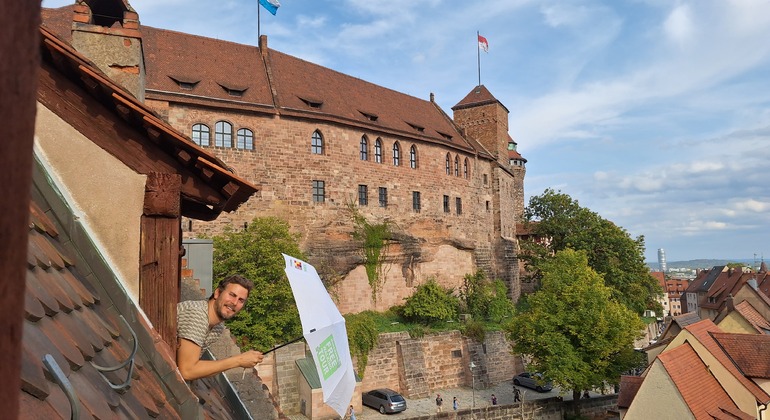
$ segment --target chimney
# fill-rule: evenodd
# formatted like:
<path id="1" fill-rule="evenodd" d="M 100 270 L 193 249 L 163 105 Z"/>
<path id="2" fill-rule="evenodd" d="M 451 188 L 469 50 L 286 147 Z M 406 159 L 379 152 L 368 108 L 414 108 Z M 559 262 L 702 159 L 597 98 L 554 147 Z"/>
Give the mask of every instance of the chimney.
<path id="1" fill-rule="evenodd" d="M 735 310 L 734 299 L 735 298 L 731 295 L 733 294 L 728 294 L 727 298 L 725 303 L 727 308 L 730 312 Z"/>

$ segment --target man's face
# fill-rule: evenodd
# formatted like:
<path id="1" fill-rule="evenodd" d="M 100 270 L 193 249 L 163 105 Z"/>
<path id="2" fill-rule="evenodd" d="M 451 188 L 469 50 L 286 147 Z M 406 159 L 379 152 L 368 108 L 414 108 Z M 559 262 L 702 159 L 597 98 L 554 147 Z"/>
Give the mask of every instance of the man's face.
<path id="1" fill-rule="evenodd" d="M 226 286 L 224 290 L 217 289 L 215 292 L 215 308 L 217 316 L 222 320 L 228 320 L 234 317 L 244 306 L 248 297 L 248 292 L 246 288 L 234 283 L 231 283 Z"/>

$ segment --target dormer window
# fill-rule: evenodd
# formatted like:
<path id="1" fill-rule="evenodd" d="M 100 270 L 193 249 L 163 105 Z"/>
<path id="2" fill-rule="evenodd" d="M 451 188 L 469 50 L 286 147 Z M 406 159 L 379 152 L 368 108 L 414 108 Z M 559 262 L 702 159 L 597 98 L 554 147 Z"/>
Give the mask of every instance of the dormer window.
<path id="1" fill-rule="evenodd" d="M 218 83 L 229 96 L 238 97 L 243 97 L 244 94 L 248 87 L 242 86 L 237 86 L 227 83 Z"/>
<path id="2" fill-rule="evenodd" d="M 200 81 L 200 79 L 187 76 L 169 76 L 177 85 L 181 90 L 185 90 L 189 91 L 193 90 Z"/>
<path id="3" fill-rule="evenodd" d="M 323 101 L 319 99 L 304 97 L 299 97 L 299 99 L 303 101 L 308 107 L 316 109 L 320 109 L 323 105 Z"/>
<path id="4" fill-rule="evenodd" d="M 416 124 L 407 122 L 408 125 L 418 132 L 423 133 L 425 129 L 425 128 Z"/>
<path id="5" fill-rule="evenodd" d="M 359 113 L 365 118 L 370 121 L 375 122 L 378 120 L 378 116 L 376 114 L 370 113 L 363 111 L 359 110 Z"/>
<path id="6" fill-rule="evenodd" d="M 450 135 L 449 134 L 438 131 L 437 132 L 440 136 L 446 140 L 451 141 L 453 137 Z"/>
<path id="7" fill-rule="evenodd" d="M 507 149 L 510 151 L 515 151 L 517 147 L 517 145 L 515 142 L 511 141 L 509 141 L 507 145 Z"/>

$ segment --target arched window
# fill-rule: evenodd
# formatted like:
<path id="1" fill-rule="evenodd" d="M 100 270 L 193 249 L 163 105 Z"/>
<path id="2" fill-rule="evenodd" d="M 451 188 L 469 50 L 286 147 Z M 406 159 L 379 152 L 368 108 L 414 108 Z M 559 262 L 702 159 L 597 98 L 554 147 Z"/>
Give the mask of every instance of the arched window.
<path id="1" fill-rule="evenodd" d="M 229 122 L 223 121 L 218 121 L 215 125 L 215 147 L 221 147 L 232 148 L 233 144 L 232 143 L 232 126 Z"/>
<path id="2" fill-rule="evenodd" d="M 380 139 L 378 138 L 375 142 L 374 150 L 375 154 L 375 162 L 378 163 L 382 163 L 382 144 Z"/>
<path id="3" fill-rule="evenodd" d="M 446 165 L 445 163 L 446 169 L 446 173 L 447 175 L 451 175 L 451 169 L 450 156 L 449 152 L 446 156 Z"/>
<path id="4" fill-rule="evenodd" d="M 192 139 L 195 144 L 202 146 L 210 146 L 210 131 L 209 127 L 203 124 L 194 124 L 192 127 Z"/>
<path id="5" fill-rule="evenodd" d="M 320 132 L 317 130 L 312 133 L 311 148 L 311 154 L 317 154 L 321 155 L 324 153 L 324 149 L 323 138 Z"/>
<path id="6" fill-rule="evenodd" d="M 464 178 L 468 179 L 469 177 L 469 162 L 468 158 L 465 158 L 464 163 L 463 170 L 463 174 Z"/>
<path id="7" fill-rule="evenodd" d="M 393 165 L 395 166 L 399 166 L 400 164 L 400 147 L 398 143 L 396 141 L 393 146 Z"/>
<path id="8" fill-rule="evenodd" d="M 236 140 L 236 148 L 241 149 L 250 150 L 254 150 L 254 133 L 249 129 L 243 128 L 238 130 Z"/>
<path id="9" fill-rule="evenodd" d="M 417 157 L 416 146 L 412 145 L 410 149 L 410 156 L 409 154 L 410 162 L 410 168 L 415 169 L 417 168 Z"/>
<path id="10" fill-rule="evenodd" d="M 455 156 L 454 167 L 454 174 L 455 176 L 459 176 L 459 156 Z"/>
<path id="11" fill-rule="evenodd" d="M 362 136 L 361 138 L 360 145 L 360 159 L 364 161 L 368 161 L 368 140 L 366 136 Z"/>

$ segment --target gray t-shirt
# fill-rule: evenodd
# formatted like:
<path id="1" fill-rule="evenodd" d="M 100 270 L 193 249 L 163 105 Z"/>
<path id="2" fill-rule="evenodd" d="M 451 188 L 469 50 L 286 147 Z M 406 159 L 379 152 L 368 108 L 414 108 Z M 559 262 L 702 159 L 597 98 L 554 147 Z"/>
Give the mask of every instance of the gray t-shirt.
<path id="1" fill-rule="evenodd" d="M 201 347 L 201 353 L 217 340 L 224 330 L 224 323 L 219 323 L 210 329 L 208 327 L 209 323 L 208 314 L 208 300 L 191 300 L 177 303 L 178 338 L 188 339 Z"/>

